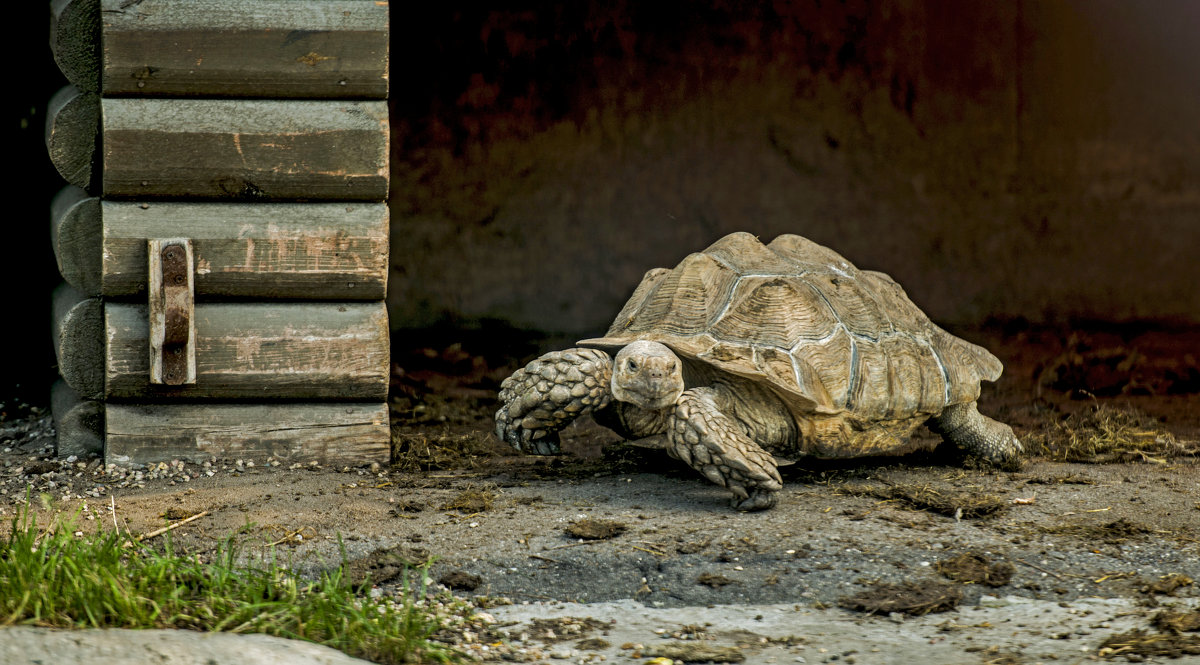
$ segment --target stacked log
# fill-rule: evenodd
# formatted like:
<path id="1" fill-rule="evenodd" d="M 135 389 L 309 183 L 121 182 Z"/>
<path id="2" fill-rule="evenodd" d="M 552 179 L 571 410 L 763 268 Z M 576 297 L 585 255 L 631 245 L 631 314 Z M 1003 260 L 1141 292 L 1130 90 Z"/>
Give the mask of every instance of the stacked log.
<path id="1" fill-rule="evenodd" d="M 68 185 L 51 204 L 53 248 L 64 283 L 54 294 L 54 341 L 62 380 L 52 398 L 61 456 L 102 453 L 107 464 L 136 465 L 172 460 L 240 459 L 341 463 L 387 462 L 390 439 L 386 403 L 390 362 L 385 298 L 388 269 L 388 6 L 372 0 L 54 0 L 51 47 L 70 84 L 53 98 L 46 128 L 47 151 Z"/>

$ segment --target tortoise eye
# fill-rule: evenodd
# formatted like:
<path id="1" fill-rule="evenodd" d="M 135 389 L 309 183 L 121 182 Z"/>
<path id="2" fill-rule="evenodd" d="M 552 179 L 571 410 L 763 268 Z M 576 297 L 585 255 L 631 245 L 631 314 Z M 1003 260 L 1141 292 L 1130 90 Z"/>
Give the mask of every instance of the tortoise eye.
<path id="1" fill-rule="evenodd" d="M 628 370 L 632 372 L 637 372 L 638 366 L 636 362 L 632 360 L 629 360 L 627 366 Z"/>

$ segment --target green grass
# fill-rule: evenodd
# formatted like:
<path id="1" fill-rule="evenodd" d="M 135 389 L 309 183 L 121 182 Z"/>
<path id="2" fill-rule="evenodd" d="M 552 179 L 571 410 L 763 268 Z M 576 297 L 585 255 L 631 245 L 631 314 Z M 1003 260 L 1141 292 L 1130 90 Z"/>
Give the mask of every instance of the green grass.
<path id="1" fill-rule="evenodd" d="M 429 639 L 443 627 L 438 615 L 413 597 L 423 595 L 424 589 L 413 589 L 406 583 L 400 598 L 370 598 L 365 587 L 353 588 L 343 577 L 343 566 L 324 573 L 316 581 L 303 579 L 275 562 L 259 567 L 238 564 L 238 551 L 230 538 L 209 562 L 173 553 L 169 541 L 162 551 L 130 540 L 115 530 L 77 536 L 75 520 L 60 517 L 46 530 L 39 529 L 28 507 L 14 519 L 6 542 L 0 535 L 0 624 L 74 628 L 169 628 L 240 633 L 261 633 L 324 644 L 353 656 L 381 663 L 448 662 L 460 659 L 458 653 Z M 424 571 L 416 568 L 408 579 L 424 580 Z"/>

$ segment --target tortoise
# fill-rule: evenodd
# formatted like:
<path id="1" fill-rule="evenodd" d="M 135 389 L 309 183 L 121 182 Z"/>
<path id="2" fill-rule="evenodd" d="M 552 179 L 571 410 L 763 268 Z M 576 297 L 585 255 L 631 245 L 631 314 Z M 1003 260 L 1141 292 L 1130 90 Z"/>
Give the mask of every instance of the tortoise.
<path id="1" fill-rule="evenodd" d="M 909 436 L 923 423 L 972 455 L 1000 465 L 1015 461 L 1023 448 L 1010 427 L 978 413 L 981 380 L 996 381 L 1004 367 L 989 351 L 950 334 L 932 322 L 885 273 L 857 269 L 836 252 L 798 235 L 781 235 L 767 245 L 745 232 L 725 236 L 703 251 L 689 255 L 673 269 L 650 269 L 603 337 L 583 340 L 574 348 L 546 353 L 503 381 L 495 418 L 497 436 L 519 450 L 545 454 L 559 453 L 558 432 L 576 418 L 589 413 L 599 423 L 640 444 L 660 448 L 733 493 L 734 506 L 742 511 L 773 507 L 782 484 L 773 453 L 834 458 L 906 453 L 916 448 Z"/>

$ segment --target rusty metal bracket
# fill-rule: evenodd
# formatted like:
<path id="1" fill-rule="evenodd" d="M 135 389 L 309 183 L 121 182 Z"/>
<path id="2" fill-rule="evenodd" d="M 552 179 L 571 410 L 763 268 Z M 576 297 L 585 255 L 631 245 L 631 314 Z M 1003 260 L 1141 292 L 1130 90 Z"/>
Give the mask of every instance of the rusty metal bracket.
<path id="1" fill-rule="evenodd" d="M 148 239 L 149 276 L 150 384 L 176 386 L 196 383 L 194 292 L 194 259 L 190 238 Z"/>

